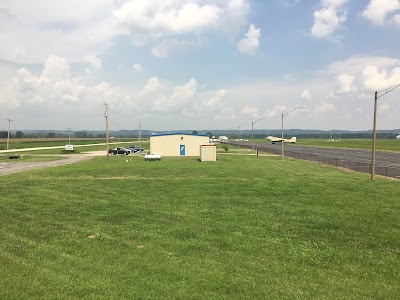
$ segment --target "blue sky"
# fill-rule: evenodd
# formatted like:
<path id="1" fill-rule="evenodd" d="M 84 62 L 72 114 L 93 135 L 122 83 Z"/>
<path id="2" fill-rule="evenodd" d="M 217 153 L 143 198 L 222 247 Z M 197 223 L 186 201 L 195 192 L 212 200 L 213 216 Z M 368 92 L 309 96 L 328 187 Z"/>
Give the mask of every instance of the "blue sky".
<path id="1" fill-rule="evenodd" d="M 0 106 L 3 131 L 9 125 L 5 119 L 11 118 L 13 129 L 51 129 L 104 130 L 104 103 L 108 103 L 112 129 L 138 129 L 139 121 L 146 130 L 171 130 L 188 129 L 205 130 L 234 128 L 248 121 L 242 129 L 249 129 L 251 122 L 264 118 L 256 124 L 259 129 L 280 129 L 280 115 L 298 106 L 307 106 L 285 117 L 285 128 L 364 130 L 372 129 L 374 91 L 400 84 L 400 0 L 154 0 L 54 0 L 1 0 L 0 5 Z M 400 129 L 400 88 L 379 99 L 378 129 Z"/>

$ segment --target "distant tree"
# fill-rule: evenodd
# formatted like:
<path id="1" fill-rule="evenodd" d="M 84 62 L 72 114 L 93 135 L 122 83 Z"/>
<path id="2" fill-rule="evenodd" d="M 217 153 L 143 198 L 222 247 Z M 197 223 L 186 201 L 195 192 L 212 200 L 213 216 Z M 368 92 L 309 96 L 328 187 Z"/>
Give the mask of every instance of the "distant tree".
<path id="1" fill-rule="evenodd" d="M 75 132 L 75 137 L 80 138 L 87 138 L 88 136 L 88 135 L 87 131 L 78 131 L 80 132 Z"/>
<path id="2" fill-rule="evenodd" d="M 193 135 L 197 135 L 198 133 L 199 132 L 195 130 L 193 131 L 192 132 Z"/>
<path id="3" fill-rule="evenodd" d="M 0 138 L 7 138 L 8 136 L 8 132 L 6 131 L 0 131 Z"/>
<path id="4" fill-rule="evenodd" d="M 55 138 L 55 133 L 53 132 L 48 132 L 46 136 L 48 138 Z"/>
<path id="5" fill-rule="evenodd" d="M 24 137 L 24 133 L 20 131 L 17 131 L 16 134 L 16 138 L 23 138 Z"/>
<path id="6" fill-rule="evenodd" d="M 210 137 L 208 138 L 212 138 L 213 135 L 212 132 L 207 132 L 207 135 Z"/>

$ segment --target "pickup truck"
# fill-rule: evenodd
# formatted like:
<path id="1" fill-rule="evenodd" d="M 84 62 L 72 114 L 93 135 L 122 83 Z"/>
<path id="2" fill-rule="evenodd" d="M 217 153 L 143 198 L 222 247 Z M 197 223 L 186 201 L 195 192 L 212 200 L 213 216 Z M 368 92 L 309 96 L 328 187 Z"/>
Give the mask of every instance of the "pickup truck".
<path id="1" fill-rule="evenodd" d="M 125 148 L 121 147 L 118 147 L 114 149 L 109 149 L 109 153 L 113 155 L 120 154 L 129 155 L 131 152 L 132 151 Z"/>

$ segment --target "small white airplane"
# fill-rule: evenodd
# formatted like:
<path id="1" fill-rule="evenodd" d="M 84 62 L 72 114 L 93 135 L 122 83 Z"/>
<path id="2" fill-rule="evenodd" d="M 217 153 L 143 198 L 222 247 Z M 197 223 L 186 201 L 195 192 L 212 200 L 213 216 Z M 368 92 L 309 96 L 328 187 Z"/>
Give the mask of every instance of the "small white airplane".
<path id="1" fill-rule="evenodd" d="M 273 145 L 274 144 L 277 143 L 282 142 L 282 138 L 279 137 L 269 136 L 267 137 L 266 138 L 266 139 L 271 141 Z M 283 142 L 292 143 L 296 143 L 296 137 L 292 137 L 291 139 L 285 139 L 284 137 Z"/>

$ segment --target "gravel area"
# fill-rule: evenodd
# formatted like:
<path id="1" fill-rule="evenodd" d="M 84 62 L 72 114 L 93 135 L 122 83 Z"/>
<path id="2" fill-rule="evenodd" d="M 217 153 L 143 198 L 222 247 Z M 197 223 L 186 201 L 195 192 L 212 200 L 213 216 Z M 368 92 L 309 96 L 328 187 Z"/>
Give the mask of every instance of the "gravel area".
<path id="1" fill-rule="evenodd" d="M 96 156 L 100 156 L 104 155 L 105 157 L 104 151 L 92 151 L 94 152 L 89 152 L 81 154 L 63 155 L 63 158 L 59 160 L 43 162 L 22 162 L 17 159 L 10 160 L 9 162 L 0 162 L 0 176 L 24 171 L 29 170 L 63 165 L 70 164 L 90 159 Z M 53 156 L 51 155 L 41 155 L 44 156 Z M 56 156 L 60 156 L 62 155 L 54 155 Z"/>

